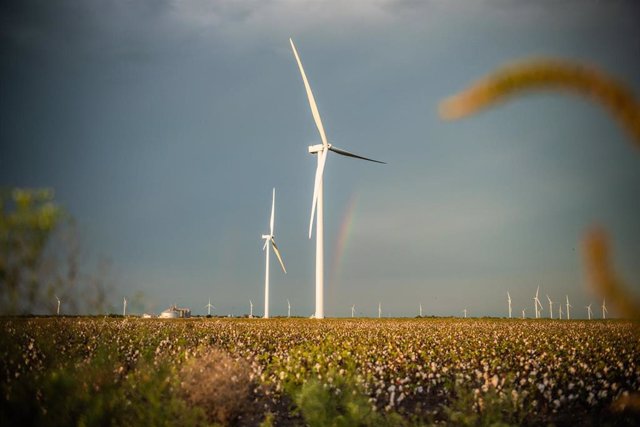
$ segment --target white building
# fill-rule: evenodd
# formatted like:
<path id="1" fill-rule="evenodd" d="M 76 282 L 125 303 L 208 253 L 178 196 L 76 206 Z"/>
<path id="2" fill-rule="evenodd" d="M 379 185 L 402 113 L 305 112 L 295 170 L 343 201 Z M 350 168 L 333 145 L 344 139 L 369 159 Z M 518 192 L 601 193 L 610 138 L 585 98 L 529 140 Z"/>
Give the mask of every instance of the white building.
<path id="1" fill-rule="evenodd" d="M 162 312 L 159 316 L 159 318 L 191 318 L 191 310 L 188 308 L 180 308 L 175 305 L 173 305 Z"/>

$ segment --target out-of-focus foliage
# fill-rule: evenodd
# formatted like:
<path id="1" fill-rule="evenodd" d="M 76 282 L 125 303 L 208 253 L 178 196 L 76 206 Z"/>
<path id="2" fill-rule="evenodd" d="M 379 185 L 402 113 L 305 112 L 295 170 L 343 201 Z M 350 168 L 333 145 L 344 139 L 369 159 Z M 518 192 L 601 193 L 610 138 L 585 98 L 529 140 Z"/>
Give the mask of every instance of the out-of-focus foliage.
<path id="1" fill-rule="evenodd" d="M 60 314 L 89 313 L 103 313 L 108 309 L 106 298 L 108 289 L 114 286 L 109 280 L 108 262 L 100 262 L 94 272 L 87 268 L 87 259 L 81 259 L 82 253 L 75 220 L 55 201 L 53 189 L 14 189 L 0 191 L 0 314 L 56 314 L 58 297 L 61 301 Z M 142 298 L 138 292 L 131 301 L 137 302 Z"/>
<path id="2" fill-rule="evenodd" d="M 18 313 L 28 311 L 34 307 L 52 285 L 42 283 L 39 276 L 40 269 L 42 265 L 45 248 L 53 233 L 64 217 L 61 207 L 54 202 L 54 194 L 52 190 L 37 190 L 16 189 L 0 192 L 0 313 Z"/>
<path id="3" fill-rule="evenodd" d="M 207 422 L 206 417 L 218 404 L 234 410 L 224 413 L 226 425 L 331 425 L 391 426 L 444 424 L 453 425 L 638 425 L 640 409 L 633 405 L 633 392 L 640 387 L 640 344 L 629 321 L 601 321 L 434 319 L 372 320 L 354 319 L 317 321 L 306 319 L 137 319 L 85 318 L 0 319 L 0 395 L 5 401 L 0 407 L 0 425 L 99 425 L 109 419 L 112 425 L 199 425 Z M 251 393 L 233 391 L 233 375 L 241 375 L 254 388 Z M 211 400 L 205 394 L 209 384 L 196 385 L 209 379 L 222 386 Z M 221 367 L 208 362 L 219 360 L 232 367 L 227 378 L 220 377 Z M 197 400 L 181 398 L 186 386 Z M 249 399 L 229 406 L 224 394 L 237 400 Z M 60 408 L 68 408 L 63 416 Z"/>

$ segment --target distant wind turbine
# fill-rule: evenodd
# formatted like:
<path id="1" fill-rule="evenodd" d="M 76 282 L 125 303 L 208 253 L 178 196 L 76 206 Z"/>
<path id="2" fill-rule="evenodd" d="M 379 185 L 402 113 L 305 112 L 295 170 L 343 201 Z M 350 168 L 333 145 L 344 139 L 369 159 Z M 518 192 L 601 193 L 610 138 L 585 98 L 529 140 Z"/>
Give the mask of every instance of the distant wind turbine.
<path id="1" fill-rule="evenodd" d="M 604 298 L 601 309 L 602 307 L 602 318 L 605 319 L 606 319 L 606 315 L 608 312 L 607 308 L 606 307 L 606 303 Z"/>
<path id="2" fill-rule="evenodd" d="M 123 317 L 126 316 L 126 312 L 127 302 L 126 297 L 123 297 Z"/>
<path id="3" fill-rule="evenodd" d="M 552 319 L 553 319 L 553 313 L 552 306 L 553 308 L 553 303 L 549 296 L 547 295 L 545 296 L 547 297 L 549 304 L 549 318 Z"/>
<path id="4" fill-rule="evenodd" d="M 419 317 L 422 317 L 423 315 L 422 306 L 420 302 L 419 307 Z"/>
<path id="5" fill-rule="evenodd" d="M 56 315 L 59 315 L 60 313 L 60 309 L 61 301 L 56 295 L 55 297 L 57 301 L 57 310 Z"/>
<path id="6" fill-rule="evenodd" d="M 272 207 L 270 221 L 270 234 L 266 235 L 262 235 L 262 239 L 265 239 L 265 243 L 263 249 L 266 253 L 265 289 L 265 297 L 264 318 L 269 319 L 269 261 L 270 247 L 272 247 L 278 259 L 284 273 L 286 274 L 286 270 L 281 255 L 275 242 L 274 233 L 275 209 L 275 187 L 272 194 Z"/>
<path id="7" fill-rule="evenodd" d="M 212 308 L 216 309 L 215 308 L 211 303 L 210 298 L 209 299 L 209 300 L 208 304 L 204 307 L 208 309 L 208 314 L 206 315 L 210 316 L 211 314 L 211 308 Z"/>
<path id="8" fill-rule="evenodd" d="M 464 318 L 467 318 L 467 309 L 465 308 L 464 310 L 463 308 Z"/>
<path id="9" fill-rule="evenodd" d="M 566 295 L 566 310 L 567 320 L 570 320 L 570 309 L 572 306 L 570 305 L 568 295 Z"/>
<path id="10" fill-rule="evenodd" d="M 588 317 L 588 320 L 591 320 L 592 310 L 591 308 L 592 304 L 591 302 L 587 307 L 586 305 Z"/>
<path id="11" fill-rule="evenodd" d="M 543 309 L 543 307 L 538 297 L 539 291 L 539 286 L 538 286 L 535 297 L 533 298 L 534 302 L 535 317 L 536 319 L 540 317 L 540 311 L 544 310 Z M 538 308 L 539 306 L 539 310 Z"/>
<path id="12" fill-rule="evenodd" d="M 525 314 L 526 308 L 523 308 L 522 311 L 522 319 L 525 319 Z"/>
<path id="13" fill-rule="evenodd" d="M 379 302 L 378 311 L 378 318 L 381 318 L 382 311 L 381 308 L 381 302 Z"/>
<path id="14" fill-rule="evenodd" d="M 354 318 L 355 314 L 355 305 L 356 304 L 352 305 L 351 310 L 351 317 Z"/>
<path id="15" fill-rule="evenodd" d="M 324 302 L 323 298 L 324 294 L 324 266 L 323 257 L 324 253 L 323 238 L 323 173 L 328 152 L 332 151 L 337 154 L 349 157 L 380 163 L 385 163 L 379 161 L 357 155 L 338 148 L 328 142 L 316 103 L 296 48 L 290 37 L 290 42 L 305 88 L 312 115 L 319 132 L 322 143 L 317 145 L 309 146 L 309 153 L 317 155 L 317 165 L 312 203 L 311 217 L 309 229 L 309 238 L 311 238 L 313 225 L 314 215 L 316 216 L 317 227 L 316 234 L 316 281 L 315 296 L 316 300 L 314 317 L 317 319 L 324 319 Z"/>
<path id="16" fill-rule="evenodd" d="M 508 317 L 511 318 L 512 318 L 512 301 L 509 292 L 507 292 L 508 300 Z"/>
<path id="17" fill-rule="evenodd" d="M 562 316 L 563 312 L 562 309 L 562 305 L 560 304 L 558 304 L 559 315 L 559 319 L 562 320 Z"/>
<path id="18" fill-rule="evenodd" d="M 249 300 L 250 304 L 250 318 L 253 318 L 253 304 L 251 300 Z"/>
<path id="19" fill-rule="evenodd" d="M 291 312 L 291 307 L 289 299 L 287 299 L 288 309 L 288 316 L 286 317 L 290 318 Z"/>

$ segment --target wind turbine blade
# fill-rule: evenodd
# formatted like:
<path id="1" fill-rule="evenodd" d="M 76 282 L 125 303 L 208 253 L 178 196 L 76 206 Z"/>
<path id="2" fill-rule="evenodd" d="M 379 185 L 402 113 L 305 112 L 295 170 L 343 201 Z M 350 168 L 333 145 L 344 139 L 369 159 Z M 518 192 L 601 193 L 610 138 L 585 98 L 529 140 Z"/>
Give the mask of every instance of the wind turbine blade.
<path id="1" fill-rule="evenodd" d="M 300 59 L 296 48 L 291 38 L 290 39 L 290 43 L 299 68 L 303 81 L 306 90 L 309 103 L 313 117 L 321 137 L 322 143 L 327 148 L 328 144 L 324 129 L 315 100 Z"/>
<path id="2" fill-rule="evenodd" d="M 332 145 L 333 146 L 329 146 L 329 150 L 341 155 L 359 159 L 365 160 L 382 164 L 386 164 L 386 162 L 384 162 L 361 156 L 336 147 Z"/>
<path id="3" fill-rule="evenodd" d="M 270 221 L 270 235 L 273 235 L 274 231 L 274 226 L 275 206 L 275 188 L 273 188 L 272 203 L 272 207 Z"/>
<path id="4" fill-rule="evenodd" d="M 277 257 L 279 261 L 284 273 L 286 274 L 286 269 L 283 262 L 280 252 L 273 238 L 271 238 L 271 240 L 272 246 Z"/>
<path id="5" fill-rule="evenodd" d="M 320 185 L 321 185 L 324 167 L 326 162 L 327 150 L 323 150 L 323 151 L 317 155 L 321 155 L 320 162 L 316 170 L 314 189 L 312 204 L 312 208 L 310 220 L 309 231 L 309 239 L 312 235 L 313 224 L 317 202 L 319 190 Z"/>

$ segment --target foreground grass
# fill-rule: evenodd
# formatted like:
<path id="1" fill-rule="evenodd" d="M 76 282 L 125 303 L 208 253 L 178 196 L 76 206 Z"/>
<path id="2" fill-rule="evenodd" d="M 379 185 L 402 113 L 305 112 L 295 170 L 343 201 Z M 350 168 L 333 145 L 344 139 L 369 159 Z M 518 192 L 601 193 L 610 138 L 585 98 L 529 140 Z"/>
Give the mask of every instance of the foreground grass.
<path id="1" fill-rule="evenodd" d="M 628 321 L 543 321 L 452 319 L 353 319 L 316 321 L 304 319 L 195 319 L 185 320 L 82 318 L 7 318 L 0 320 L 0 425 L 282 425 L 341 426 L 428 425 L 438 423 L 462 425 L 535 425 L 548 422 L 560 425 L 592 424 L 637 425 L 640 419 L 635 392 L 640 388 L 640 346 Z"/>

